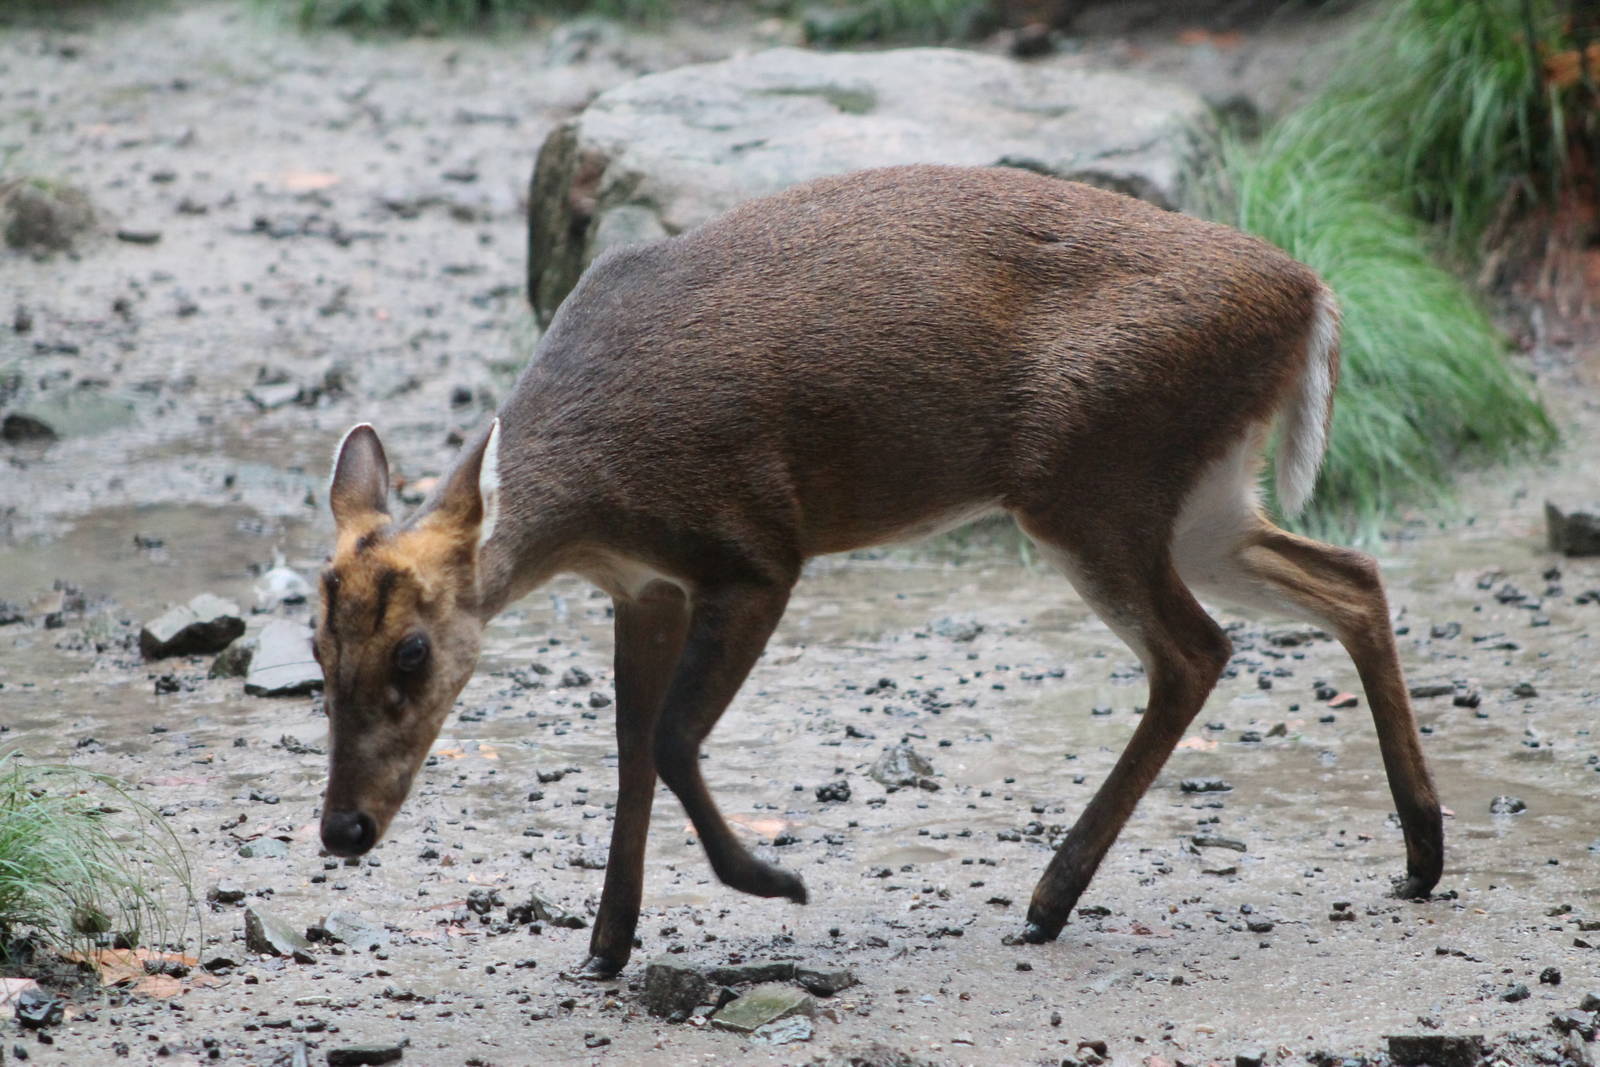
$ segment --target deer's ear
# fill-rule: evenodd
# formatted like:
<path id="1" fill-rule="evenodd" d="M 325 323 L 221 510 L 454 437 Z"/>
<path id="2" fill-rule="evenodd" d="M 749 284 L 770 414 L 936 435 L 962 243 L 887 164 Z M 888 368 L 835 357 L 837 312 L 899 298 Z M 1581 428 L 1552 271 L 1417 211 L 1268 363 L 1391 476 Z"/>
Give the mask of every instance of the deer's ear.
<path id="1" fill-rule="evenodd" d="M 500 420 L 496 418 L 485 433 L 467 447 L 439 494 L 438 503 L 429 521 L 445 528 L 460 541 L 469 543 L 475 553 L 493 534 L 499 512 L 500 490 L 499 460 Z"/>
<path id="2" fill-rule="evenodd" d="M 388 515 L 389 471 L 384 450 L 371 424 L 361 423 L 347 432 L 337 449 L 330 479 L 328 498 L 337 528 L 343 528 L 358 520 L 370 518 L 373 514 Z"/>

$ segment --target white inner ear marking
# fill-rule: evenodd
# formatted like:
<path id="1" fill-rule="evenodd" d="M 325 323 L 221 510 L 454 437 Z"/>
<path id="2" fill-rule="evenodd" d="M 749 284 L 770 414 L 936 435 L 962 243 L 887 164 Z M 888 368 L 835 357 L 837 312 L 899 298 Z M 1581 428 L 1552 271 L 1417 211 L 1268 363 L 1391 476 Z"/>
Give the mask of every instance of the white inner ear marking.
<path id="1" fill-rule="evenodd" d="M 339 464 L 347 444 L 353 434 L 362 429 L 374 430 L 370 423 L 363 422 L 352 426 L 342 437 L 334 450 L 332 463 L 324 496 L 331 497 L 333 486 L 336 480 Z"/>
<path id="2" fill-rule="evenodd" d="M 493 535 L 498 516 L 500 480 L 498 453 L 500 434 L 500 424 L 498 418 L 493 421 L 481 460 L 478 487 L 483 513 L 476 546 L 481 550 Z"/>

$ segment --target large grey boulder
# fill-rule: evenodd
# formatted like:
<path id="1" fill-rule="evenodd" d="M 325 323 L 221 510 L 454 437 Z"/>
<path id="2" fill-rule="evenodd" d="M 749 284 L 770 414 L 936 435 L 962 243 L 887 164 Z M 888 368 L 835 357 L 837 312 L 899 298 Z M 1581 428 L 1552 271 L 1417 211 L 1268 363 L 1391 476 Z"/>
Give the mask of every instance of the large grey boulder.
<path id="1" fill-rule="evenodd" d="M 601 94 L 581 115 L 552 131 L 540 151 L 530 193 L 529 296 L 541 321 L 547 322 L 588 264 L 606 248 L 675 234 L 705 222 L 737 204 L 810 179 L 871 167 L 918 163 L 1018 166 L 1129 193 L 1168 207 L 1176 203 L 1180 178 L 1210 112 L 1200 97 L 1185 88 L 1115 72 L 1026 65 L 1003 58 L 948 49 L 917 49 L 855 54 L 778 50 L 646 76 Z"/>

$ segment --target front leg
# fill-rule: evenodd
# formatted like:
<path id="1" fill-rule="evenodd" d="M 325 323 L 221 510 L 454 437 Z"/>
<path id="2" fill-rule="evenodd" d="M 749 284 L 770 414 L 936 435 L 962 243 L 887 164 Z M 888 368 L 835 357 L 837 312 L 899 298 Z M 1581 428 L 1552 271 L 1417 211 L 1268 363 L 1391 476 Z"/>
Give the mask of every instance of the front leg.
<path id="1" fill-rule="evenodd" d="M 614 663 L 619 786 L 602 897 L 582 977 L 601 979 L 613 978 L 625 965 L 631 953 L 642 899 L 645 850 L 656 781 L 653 747 L 655 727 L 664 694 L 682 651 L 689 618 L 683 593 L 668 583 L 653 583 L 634 600 L 614 599 Z"/>
<path id="2" fill-rule="evenodd" d="M 788 870 L 760 861 L 736 838 L 718 810 L 700 773 L 699 762 L 700 746 L 734 696 L 762 652 L 788 601 L 789 585 L 746 583 L 696 592 L 685 648 L 664 700 L 654 742 L 657 772 L 683 805 L 721 882 L 741 891 L 763 897 L 785 897 L 797 903 L 806 903 L 806 890 L 800 878 Z"/>

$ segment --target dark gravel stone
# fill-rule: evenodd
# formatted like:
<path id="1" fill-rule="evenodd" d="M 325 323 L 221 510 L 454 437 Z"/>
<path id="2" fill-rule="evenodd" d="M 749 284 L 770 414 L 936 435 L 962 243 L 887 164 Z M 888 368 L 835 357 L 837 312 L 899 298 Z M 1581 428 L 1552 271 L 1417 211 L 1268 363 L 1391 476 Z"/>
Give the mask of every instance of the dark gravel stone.
<path id="1" fill-rule="evenodd" d="M 797 966 L 791 961 L 768 961 L 707 968 L 704 973 L 706 978 L 716 985 L 733 986 L 763 982 L 779 982 L 793 980 Z"/>
<path id="2" fill-rule="evenodd" d="M 645 971 L 644 1002 L 650 1014 L 658 1017 L 681 1020 L 685 1018 L 710 995 L 714 985 L 702 973 L 693 967 L 665 959 L 650 962 Z"/>
<path id="3" fill-rule="evenodd" d="M 1600 506 L 1591 506 L 1575 510 L 1566 511 L 1552 502 L 1546 501 L 1545 506 L 1549 547 L 1551 551 L 1560 552 L 1568 556 L 1581 556 L 1600 555 Z"/>
<path id="4" fill-rule="evenodd" d="M 932 764 L 909 744 L 903 743 L 886 748 L 869 771 L 869 777 L 887 787 L 906 787 L 919 785 L 935 772 Z"/>
<path id="5" fill-rule="evenodd" d="M 588 686 L 593 680 L 591 675 L 580 667 L 571 667 L 562 674 L 559 685 L 564 688 L 574 688 Z"/>
<path id="6" fill-rule="evenodd" d="M 1509 1003 L 1515 1003 L 1529 998 L 1531 994 L 1527 986 L 1522 983 L 1515 983 L 1508 987 L 1501 995 L 1502 1000 Z"/>
<path id="7" fill-rule="evenodd" d="M 1490 814 L 1516 814 L 1526 811 L 1526 803 L 1519 798 L 1507 795 L 1501 795 L 1493 798 L 1489 807 Z"/>
<path id="8" fill-rule="evenodd" d="M 301 962 L 310 962 L 313 958 L 310 943 L 297 931 L 282 919 L 269 913 L 248 907 L 245 911 L 244 934 L 246 948 L 253 952 L 279 956 L 290 956 Z"/>
<path id="9" fill-rule="evenodd" d="M 848 783 L 841 780 L 816 787 L 815 794 L 818 801 L 823 802 L 841 802 L 848 801 L 851 796 L 851 791 Z"/>
<path id="10" fill-rule="evenodd" d="M 261 631 L 245 684 L 245 692 L 256 697 L 304 695 L 323 687 L 323 672 L 312 656 L 311 643 L 312 631 L 304 623 L 276 618 Z"/>
<path id="11" fill-rule="evenodd" d="M 59 439 L 56 430 L 46 422 L 33 416 L 17 412 L 13 412 L 6 415 L 0 426 L 0 437 L 10 443 L 37 442 L 50 442 Z"/>
<path id="12" fill-rule="evenodd" d="M 1415 699 L 1425 699 L 1453 695 L 1455 687 L 1452 683 L 1443 682 L 1439 683 L 1424 683 L 1413 685 L 1409 688 L 1409 695 Z"/>
<path id="13" fill-rule="evenodd" d="M 1393 1063 L 1401 1067 L 1477 1067 L 1484 1055 L 1483 1035 L 1424 1034 L 1420 1035 L 1392 1035 L 1387 1038 L 1389 1053 Z"/>
<path id="14" fill-rule="evenodd" d="M 1559 968 L 1553 967 L 1546 967 L 1540 972 L 1539 979 L 1539 983 L 1555 986 L 1560 985 L 1562 980 L 1562 973 Z"/>
<path id="15" fill-rule="evenodd" d="M 1202 793 L 1232 791 L 1233 787 L 1227 780 L 1218 777 L 1185 778 L 1179 783 L 1183 793 Z"/>
<path id="16" fill-rule="evenodd" d="M 403 1055 L 403 1046 L 397 1045 L 378 1045 L 352 1046 L 330 1049 L 327 1054 L 327 1063 L 332 1067 L 355 1067 L 355 1065 L 380 1065 L 399 1061 Z"/>
<path id="17" fill-rule="evenodd" d="M 15 1016 L 19 1024 L 24 1028 L 37 1030 L 60 1023 L 63 1018 L 64 1006 L 61 1001 L 37 988 L 29 988 L 16 997 Z"/>
<path id="18" fill-rule="evenodd" d="M 828 997 L 856 984 L 857 980 L 852 971 L 844 968 L 825 969 L 816 967 L 798 966 L 794 972 L 795 979 L 810 992 L 816 995 Z"/>
<path id="19" fill-rule="evenodd" d="M 207 899 L 213 903 L 222 904 L 234 904 L 242 902 L 245 898 L 247 892 L 236 883 L 226 880 L 221 880 L 207 892 Z"/>

